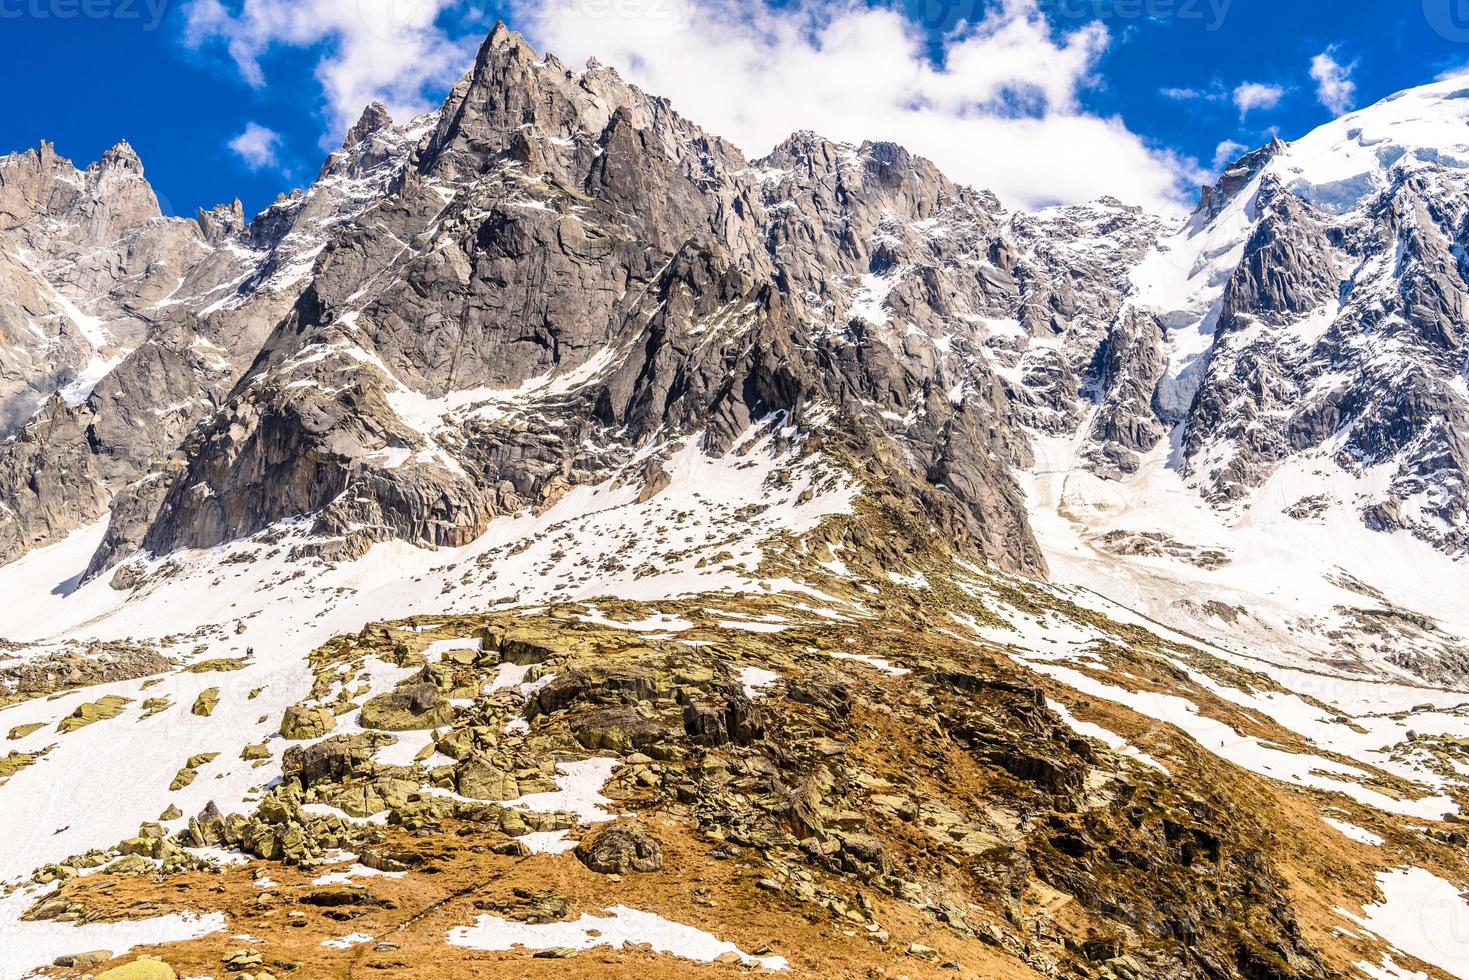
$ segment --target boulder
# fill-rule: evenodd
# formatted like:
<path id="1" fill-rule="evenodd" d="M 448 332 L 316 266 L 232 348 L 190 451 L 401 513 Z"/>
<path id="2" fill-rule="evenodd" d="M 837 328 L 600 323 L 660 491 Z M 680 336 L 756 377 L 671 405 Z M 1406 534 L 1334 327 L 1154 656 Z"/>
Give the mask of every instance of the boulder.
<path id="1" fill-rule="evenodd" d="M 206 717 L 211 716 L 218 703 L 220 691 L 218 687 L 210 687 L 200 693 L 191 708 L 191 713 L 197 716 Z"/>
<path id="2" fill-rule="evenodd" d="M 622 824 L 604 828 L 587 835 L 577 846 L 576 855 L 589 870 L 604 874 L 624 874 L 632 872 L 654 872 L 664 867 L 661 843 L 638 824 Z"/>
<path id="3" fill-rule="evenodd" d="M 418 730 L 440 728 L 453 722 L 455 710 L 432 683 L 418 683 L 402 687 L 368 700 L 361 708 L 361 721 L 363 726 L 388 731 Z"/>
<path id="4" fill-rule="evenodd" d="M 461 795 L 475 799 L 491 801 L 503 801 L 516 799 L 521 795 L 517 779 L 488 756 L 476 755 L 464 764 L 458 774 L 458 790 Z"/>
<path id="5" fill-rule="evenodd" d="M 283 718 L 280 730 L 283 737 L 289 740 L 309 740 L 322 737 L 335 729 L 335 718 L 331 711 L 325 707 L 296 704 L 287 709 Z"/>
<path id="6" fill-rule="evenodd" d="M 156 957 L 141 956 L 130 963 L 104 971 L 96 976 L 96 980 L 177 980 L 177 974 L 169 965 Z"/>
<path id="7" fill-rule="evenodd" d="M 233 972 L 237 972 L 258 967 L 263 965 L 263 957 L 259 951 L 252 949 L 239 949 L 226 954 L 222 958 L 222 962 L 226 970 Z"/>
<path id="8" fill-rule="evenodd" d="M 84 968 L 94 966 L 112 959 L 112 951 L 104 950 L 96 950 L 87 952 L 68 954 L 58 957 L 53 961 L 53 965 L 65 968 Z"/>
<path id="9" fill-rule="evenodd" d="M 373 740 L 363 736 L 337 736 L 318 743 L 292 746 L 285 752 L 282 762 L 283 773 L 288 778 L 299 779 L 304 787 L 323 781 L 338 780 L 367 765 L 376 744 Z"/>
<path id="10" fill-rule="evenodd" d="M 131 700 L 117 695 L 107 695 L 95 702 L 81 704 L 69 715 L 58 723 L 57 732 L 69 733 L 98 721 L 116 717 Z"/>

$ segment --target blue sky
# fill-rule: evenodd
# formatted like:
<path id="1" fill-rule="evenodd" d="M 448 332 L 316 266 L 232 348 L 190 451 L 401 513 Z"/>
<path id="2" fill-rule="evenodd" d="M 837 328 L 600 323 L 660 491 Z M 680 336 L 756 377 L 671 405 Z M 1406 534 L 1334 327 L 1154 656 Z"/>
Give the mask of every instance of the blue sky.
<path id="1" fill-rule="evenodd" d="M 588 16 L 589 0 L 558 0 L 555 7 L 483 0 L 247 0 L 131 0 L 0 0 L 0 80 L 9 96 L 0 112 L 0 149 L 25 149 L 45 138 L 82 164 L 122 137 L 134 144 L 168 212 L 185 213 L 239 195 L 250 214 L 293 185 L 309 183 L 329 145 L 368 97 L 381 96 L 400 113 L 437 103 L 497 16 L 576 65 L 591 53 L 671 100 L 694 119 L 760 153 L 788 127 L 812 128 L 842 138 L 895 138 L 932 157 L 962 181 L 995 185 L 1008 200 L 1029 205 L 1085 197 L 1116 184 L 1120 195 L 1151 204 L 1168 182 L 1181 188 L 1213 168 L 1222 142 L 1254 147 L 1276 132 L 1289 140 L 1338 114 L 1469 63 L 1469 0 L 1346 1 L 1328 5 L 1300 0 L 917 0 L 875 12 L 836 2 L 764 8 L 725 0 L 632 0 L 648 21 L 625 17 L 615 26 Z"/>

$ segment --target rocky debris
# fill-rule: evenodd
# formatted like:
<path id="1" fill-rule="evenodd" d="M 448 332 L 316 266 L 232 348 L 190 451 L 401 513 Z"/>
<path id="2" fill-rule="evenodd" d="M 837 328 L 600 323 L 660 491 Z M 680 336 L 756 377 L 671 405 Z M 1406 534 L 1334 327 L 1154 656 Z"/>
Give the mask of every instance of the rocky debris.
<path id="1" fill-rule="evenodd" d="M 533 958 L 542 959 L 568 959 L 577 957 L 580 953 L 578 949 L 571 947 L 552 947 L 535 951 L 532 955 Z M 723 958 L 731 955 L 727 953 L 721 953 L 715 961 L 726 962 Z M 734 960 L 741 961 L 737 954 Z"/>
<path id="2" fill-rule="evenodd" d="M 570 915 L 571 903 L 566 897 L 549 890 L 534 890 L 516 887 L 512 891 L 512 899 L 508 901 L 478 900 L 475 904 L 476 908 L 499 915 L 510 920 L 532 924 L 540 924 L 565 920 Z"/>
<path id="3" fill-rule="evenodd" d="M 251 817 L 235 814 L 225 815 L 212 803 L 190 820 L 187 828 L 178 835 L 177 842 L 192 847 L 233 847 L 263 859 L 299 865 L 319 860 L 329 851 L 348 848 L 359 850 L 371 841 L 371 831 L 338 816 L 308 816 L 299 809 L 306 799 L 299 785 L 289 784 L 272 792 Z"/>
<path id="4" fill-rule="evenodd" d="M 96 950 L 81 953 L 67 954 L 58 957 L 53 961 L 53 965 L 65 968 L 87 968 L 103 963 L 113 958 L 112 952 L 107 950 Z"/>
<path id="5" fill-rule="evenodd" d="M 741 898 L 833 923 L 885 951 L 942 968 L 947 960 L 923 942 L 894 941 L 871 896 L 909 904 L 960 942 L 981 944 L 1047 975 L 1205 977 L 1275 976 L 1284 980 L 1324 980 L 1326 972 L 1295 924 L 1289 892 L 1266 852 L 1271 845 L 1231 802 L 1228 786 L 1204 778 L 1168 779 L 1137 766 L 1069 729 L 1011 663 L 890 611 L 857 627 L 831 623 L 768 634 L 721 631 L 709 646 L 582 622 L 565 609 L 510 613 L 455 623 L 483 638 L 483 649 L 424 667 L 406 685 L 435 691 L 487 686 L 507 648 L 553 679 L 529 693 L 507 687 L 454 706 L 433 742 L 454 764 L 379 765 L 372 756 L 394 736 L 378 732 L 339 734 L 290 745 L 281 757 L 282 777 L 248 814 L 224 814 L 211 804 L 174 837 L 149 824 L 112 854 L 85 856 L 52 876 L 66 881 L 80 867 L 106 866 L 122 875 L 188 870 L 186 846 L 232 847 L 265 860 L 310 866 L 335 849 L 351 850 L 366 867 L 411 877 L 444 869 L 441 840 L 474 841 L 473 852 L 517 859 L 527 854 L 525 835 L 580 830 L 573 859 L 600 875 L 654 879 L 692 849 L 739 871 Z M 584 814 L 532 812 L 518 803 L 528 793 L 549 793 L 591 743 L 619 760 L 599 792 L 623 818 L 588 823 Z M 398 628 L 375 628 L 326 644 L 312 660 L 334 686 L 370 650 L 408 666 L 424 642 Z M 580 911 L 558 890 L 517 887 L 476 900 L 476 908 L 526 924 L 565 921 Z M 342 920 L 365 915 L 382 901 L 369 888 L 332 885 L 301 892 L 298 903 Z M 860 637 L 865 649 L 902 648 L 912 673 L 893 677 L 828 656 Z M 738 670 L 754 662 L 775 667 L 785 680 L 752 703 L 744 694 Z M 1078 918 L 1053 919 L 1029 894 L 1040 887 L 1069 897 Z M 86 910 L 61 897 L 43 914 L 79 917 Z M 506 732 L 505 719 L 527 715 L 536 723 L 528 732 Z M 715 908 L 714 896 L 695 888 L 693 902 Z M 632 622 L 649 612 L 631 607 L 618 613 Z M 1206 957 L 1215 973 L 1182 966 Z M 373 815 L 385 822 L 364 826 L 349 818 Z M 1229 925 L 1249 918 L 1248 936 Z"/>
<path id="6" fill-rule="evenodd" d="M 246 661 L 242 658 L 216 658 L 196 662 L 189 665 L 183 669 L 185 673 L 199 674 L 217 672 L 231 672 L 241 670 L 246 666 Z"/>
<path id="7" fill-rule="evenodd" d="M 905 955 L 929 963 L 938 964 L 941 958 L 939 952 L 934 948 L 918 943 L 910 943 L 905 950 Z"/>
<path id="8" fill-rule="evenodd" d="M 264 962 L 262 954 L 257 949 L 237 949 L 225 954 L 220 960 L 225 970 L 231 972 L 238 972 L 256 969 L 262 966 Z"/>
<path id="9" fill-rule="evenodd" d="M 1113 554 L 1124 556 L 1169 557 L 1209 571 L 1229 565 L 1232 560 L 1228 552 L 1222 549 L 1194 546 L 1181 542 L 1164 532 L 1119 531 L 1107 533 L 1096 538 L 1094 543 L 1099 547 Z"/>
<path id="10" fill-rule="evenodd" d="M 0 693 L 34 696 L 45 695 L 67 690 L 141 678 L 162 673 L 170 669 L 169 661 L 153 649 L 122 644 L 93 643 L 83 650 L 68 650 L 10 665 L 0 664 Z"/>
<path id="11" fill-rule="evenodd" d="M 17 773 L 33 765 L 45 755 L 49 749 L 28 753 L 13 751 L 4 756 L 0 756 L 0 785 Z"/>
<path id="12" fill-rule="evenodd" d="M 602 874 L 626 874 L 632 872 L 648 873 L 658 871 L 663 867 L 662 847 L 659 841 L 637 824 L 619 824 L 591 832 L 580 841 L 575 850 L 577 857 L 590 869 Z"/>
<path id="13" fill-rule="evenodd" d="M 217 758 L 220 753 L 201 753 L 189 758 L 185 764 L 175 776 L 170 785 L 170 791 L 177 791 L 191 785 L 197 776 L 197 770 Z"/>
<path id="14" fill-rule="evenodd" d="M 672 481 L 671 477 L 656 460 L 649 462 L 644 471 L 642 488 L 640 489 L 638 499 L 640 503 L 646 503 L 671 485 Z"/>
<path id="15" fill-rule="evenodd" d="M 166 710 L 173 705 L 171 701 L 167 696 L 160 698 L 147 698 L 142 702 L 140 720 L 144 720 L 152 717 Z"/>
<path id="16" fill-rule="evenodd" d="M 388 873 L 406 872 L 420 865 L 423 859 L 416 853 L 405 851 L 395 851 L 380 847 L 367 847 L 359 857 L 359 862 L 369 868 Z"/>

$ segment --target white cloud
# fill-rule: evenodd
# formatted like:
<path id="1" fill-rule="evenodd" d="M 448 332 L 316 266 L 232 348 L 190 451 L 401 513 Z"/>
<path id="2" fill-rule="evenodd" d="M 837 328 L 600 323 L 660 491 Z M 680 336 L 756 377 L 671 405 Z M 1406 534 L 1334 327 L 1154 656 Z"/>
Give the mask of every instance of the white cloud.
<path id="1" fill-rule="evenodd" d="M 251 170 L 277 166 L 278 162 L 277 152 L 281 138 L 278 132 L 253 122 L 247 124 L 245 130 L 228 142 L 229 148 L 242 159 Z"/>
<path id="2" fill-rule="evenodd" d="M 267 84 L 262 58 L 275 46 L 323 48 L 314 71 L 326 98 L 331 138 L 341 136 L 369 102 L 384 101 L 396 118 L 404 119 L 429 107 L 428 93 L 446 90 L 472 60 L 473 46 L 452 40 L 435 24 L 440 14 L 456 0 L 243 0 L 229 8 L 218 0 L 189 0 L 185 5 L 187 42 L 194 47 L 221 43 L 246 81 L 259 88 Z"/>
<path id="3" fill-rule="evenodd" d="M 1271 109 L 1278 105 L 1284 95 L 1284 89 L 1279 86 L 1254 82 L 1245 82 L 1234 88 L 1233 99 L 1242 120 L 1250 112 L 1257 109 L 1264 110 Z"/>
<path id="4" fill-rule="evenodd" d="M 1230 100 L 1230 95 L 1221 82 L 1216 79 L 1208 88 L 1184 87 L 1166 87 L 1159 90 L 1161 95 L 1173 101 L 1188 102 L 1196 101 L 1209 102 L 1220 102 Z"/>
<path id="5" fill-rule="evenodd" d="M 1357 64 L 1342 65 L 1335 59 L 1336 49 L 1332 47 L 1314 57 L 1311 62 L 1310 75 L 1317 82 L 1317 100 L 1337 116 L 1354 107 L 1356 86 L 1351 77 Z"/>
<path id="6" fill-rule="evenodd" d="M 898 12 L 850 0 L 777 6 L 737 0 L 517 0 L 515 24 L 543 48 L 572 63 L 595 56 L 650 92 L 668 96 L 681 113 L 754 155 L 763 154 L 793 131 L 809 129 L 839 141 L 890 140 L 928 157 L 954 179 L 993 190 L 1011 205 L 1028 206 L 1093 199 L 1106 194 L 1160 210 L 1177 210 L 1185 186 L 1199 182 L 1196 165 L 1150 146 L 1119 119 L 1090 115 L 1079 106 L 1079 94 L 1097 82 L 1093 69 L 1110 41 L 1106 28 L 1096 22 L 1058 36 L 1033 0 L 1006 0 L 977 22 L 962 24 L 945 39 L 940 60 L 931 61 L 925 40 Z"/>
<path id="7" fill-rule="evenodd" d="M 896 9 L 870 6 L 860 0 L 802 0 L 776 8 L 761 0 L 513 0 L 514 25 L 538 45 L 572 63 L 596 56 L 651 92 L 669 97 L 680 112 L 758 156 L 795 131 L 807 128 L 841 141 L 891 140 L 930 158 L 956 180 L 993 190 L 1013 206 L 1089 200 L 1107 194 L 1158 210 L 1177 211 L 1201 176 L 1196 163 L 1150 145 L 1117 118 L 1094 115 L 1080 107 L 1080 95 L 1099 81 L 1093 73 L 1111 38 L 1099 22 L 1056 33 L 1035 0 L 998 0 L 978 21 L 961 23 L 944 41 L 936 61 L 919 29 Z M 458 0 L 187 0 L 187 41 L 194 46 L 222 45 L 251 85 L 266 85 L 265 56 L 279 46 L 320 50 L 315 71 L 327 98 L 332 138 L 339 138 L 369 101 L 382 100 L 399 120 L 428 107 L 472 62 L 473 42 L 451 38 L 443 26 Z"/>
<path id="8" fill-rule="evenodd" d="M 1213 166 L 1215 170 L 1220 170 L 1226 165 L 1240 158 L 1249 148 L 1244 144 L 1231 140 L 1226 140 L 1217 145 L 1213 160 Z"/>

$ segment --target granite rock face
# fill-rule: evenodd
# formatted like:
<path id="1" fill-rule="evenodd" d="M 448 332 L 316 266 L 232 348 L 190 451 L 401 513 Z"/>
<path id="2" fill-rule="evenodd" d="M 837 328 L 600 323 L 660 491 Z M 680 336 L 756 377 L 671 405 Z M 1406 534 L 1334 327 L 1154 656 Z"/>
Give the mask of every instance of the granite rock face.
<path id="1" fill-rule="evenodd" d="M 654 448 L 696 436 L 708 454 L 733 452 L 754 424 L 773 420 L 838 440 L 863 477 L 902 488 L 957 551 L 1027 575 L 1046 572 L 1015 474 L 1032 467 L 1035 438 L 1076 439 L 1078 463 L 1105 479 L 1127 480 L 1174 436 L 1172 461 L 1219 507 L 1244 501 L 1285 460 L 1325 452 L 1353 473 L 1391 464 L 1389 487 L 1359 508 L 1370 527 L 1405 528 L 1456 554 L 1469 545 L 1463 474 L 1465 421 L 1462 172 L 1422 164 L 1349 209 L 1332 210 L 1288 171 L 1292 146 L 1276 141 L 1232 165 L 1182 229 L 1114 200 L 1012 215 L 992 195 L 954 185 L 928 162 L 892 144 L 842 145 L 799 132 L 756 162 L 600 65 L 573 71 L 499 26 L 441 108 L 402 127 L 371 105 L 313 183 L 246 221 L 236 201 L 186 219 L 165 218 L 125 143 L 82 172 L 43 148 L 0 161 L 0 561 L 108 517 L 89 575 L 100 575 L 131 554 L 210 546 L 288 521 L 309 522 L 323 555 L 350 556 L 388 538 L 429 546 L 466 545 L 500 515 L 549 505 L 573 486 L 605 481 Z M 1160 256 L 1206 281 L 1182 310 L 1148 284 Z M 40 358 L 31 324 L 54 334 L 56 355 Z"/>
<path id="2" fill-rule="evenodd" d="M 1010 468 L 1028 463 L 1028 444 L 1010 418 L 1012 397 L 983 354 L 978 322 L 986 313 L 1014 315 L 1037 288 L 1033 277 L 1022 290 L 990 258 L 1008 217 L 992 197 L 955 186 L 925 161 L 887 143 L 848 148 L 800 133 L 756 163 L 604 69 L 572 72 L 500 27 L 412 151 L 374 165 L 396 167 L 383 193 L 330 234 L 301 293 L 217 410 L 186 436 L 168 469 L 122 493 L 94 572 L 139 546 L 154 553 L 215 544 L 291 518 L 309 518 L 332 553 L 349 554 L 389 537 L 435 546 L 467 544 L 497 515 L 548 500 L 569 485 L 603 480 L 652 441 L 700 434 L 707 453 L 729 453 L 755 422 L 782 414 L 795 425 L 835 425 L 912 487 L 963 550 L 1015 571 L 1044 571 Z M 386 116 L 369 110 L 342 152 L 368 161 Z"/>
<path id="3" fill-rule="evenodd" d="M 110 549 L 130 546 L 126 533 L 151 511 L 145 502 L 177 459 L 176 450 L 196 423 L 223 402 L 273 329 L 295 304 L 327 234 L 381 192 L 391 165 L 378 158 L 402 153 L 411 135 L 391 127 L 357 153 L 334 154 L 309 192 L 283 198 L 246 226 L 237 201 L 189 219 L 163 217 L 134 152 L 122 143 L 84 171 L 56 155 L 50 145 L 0 160 L 0 561 L 9 560 L 107 516 L 111 505 L 120 509 L 107 534 Z"/>

